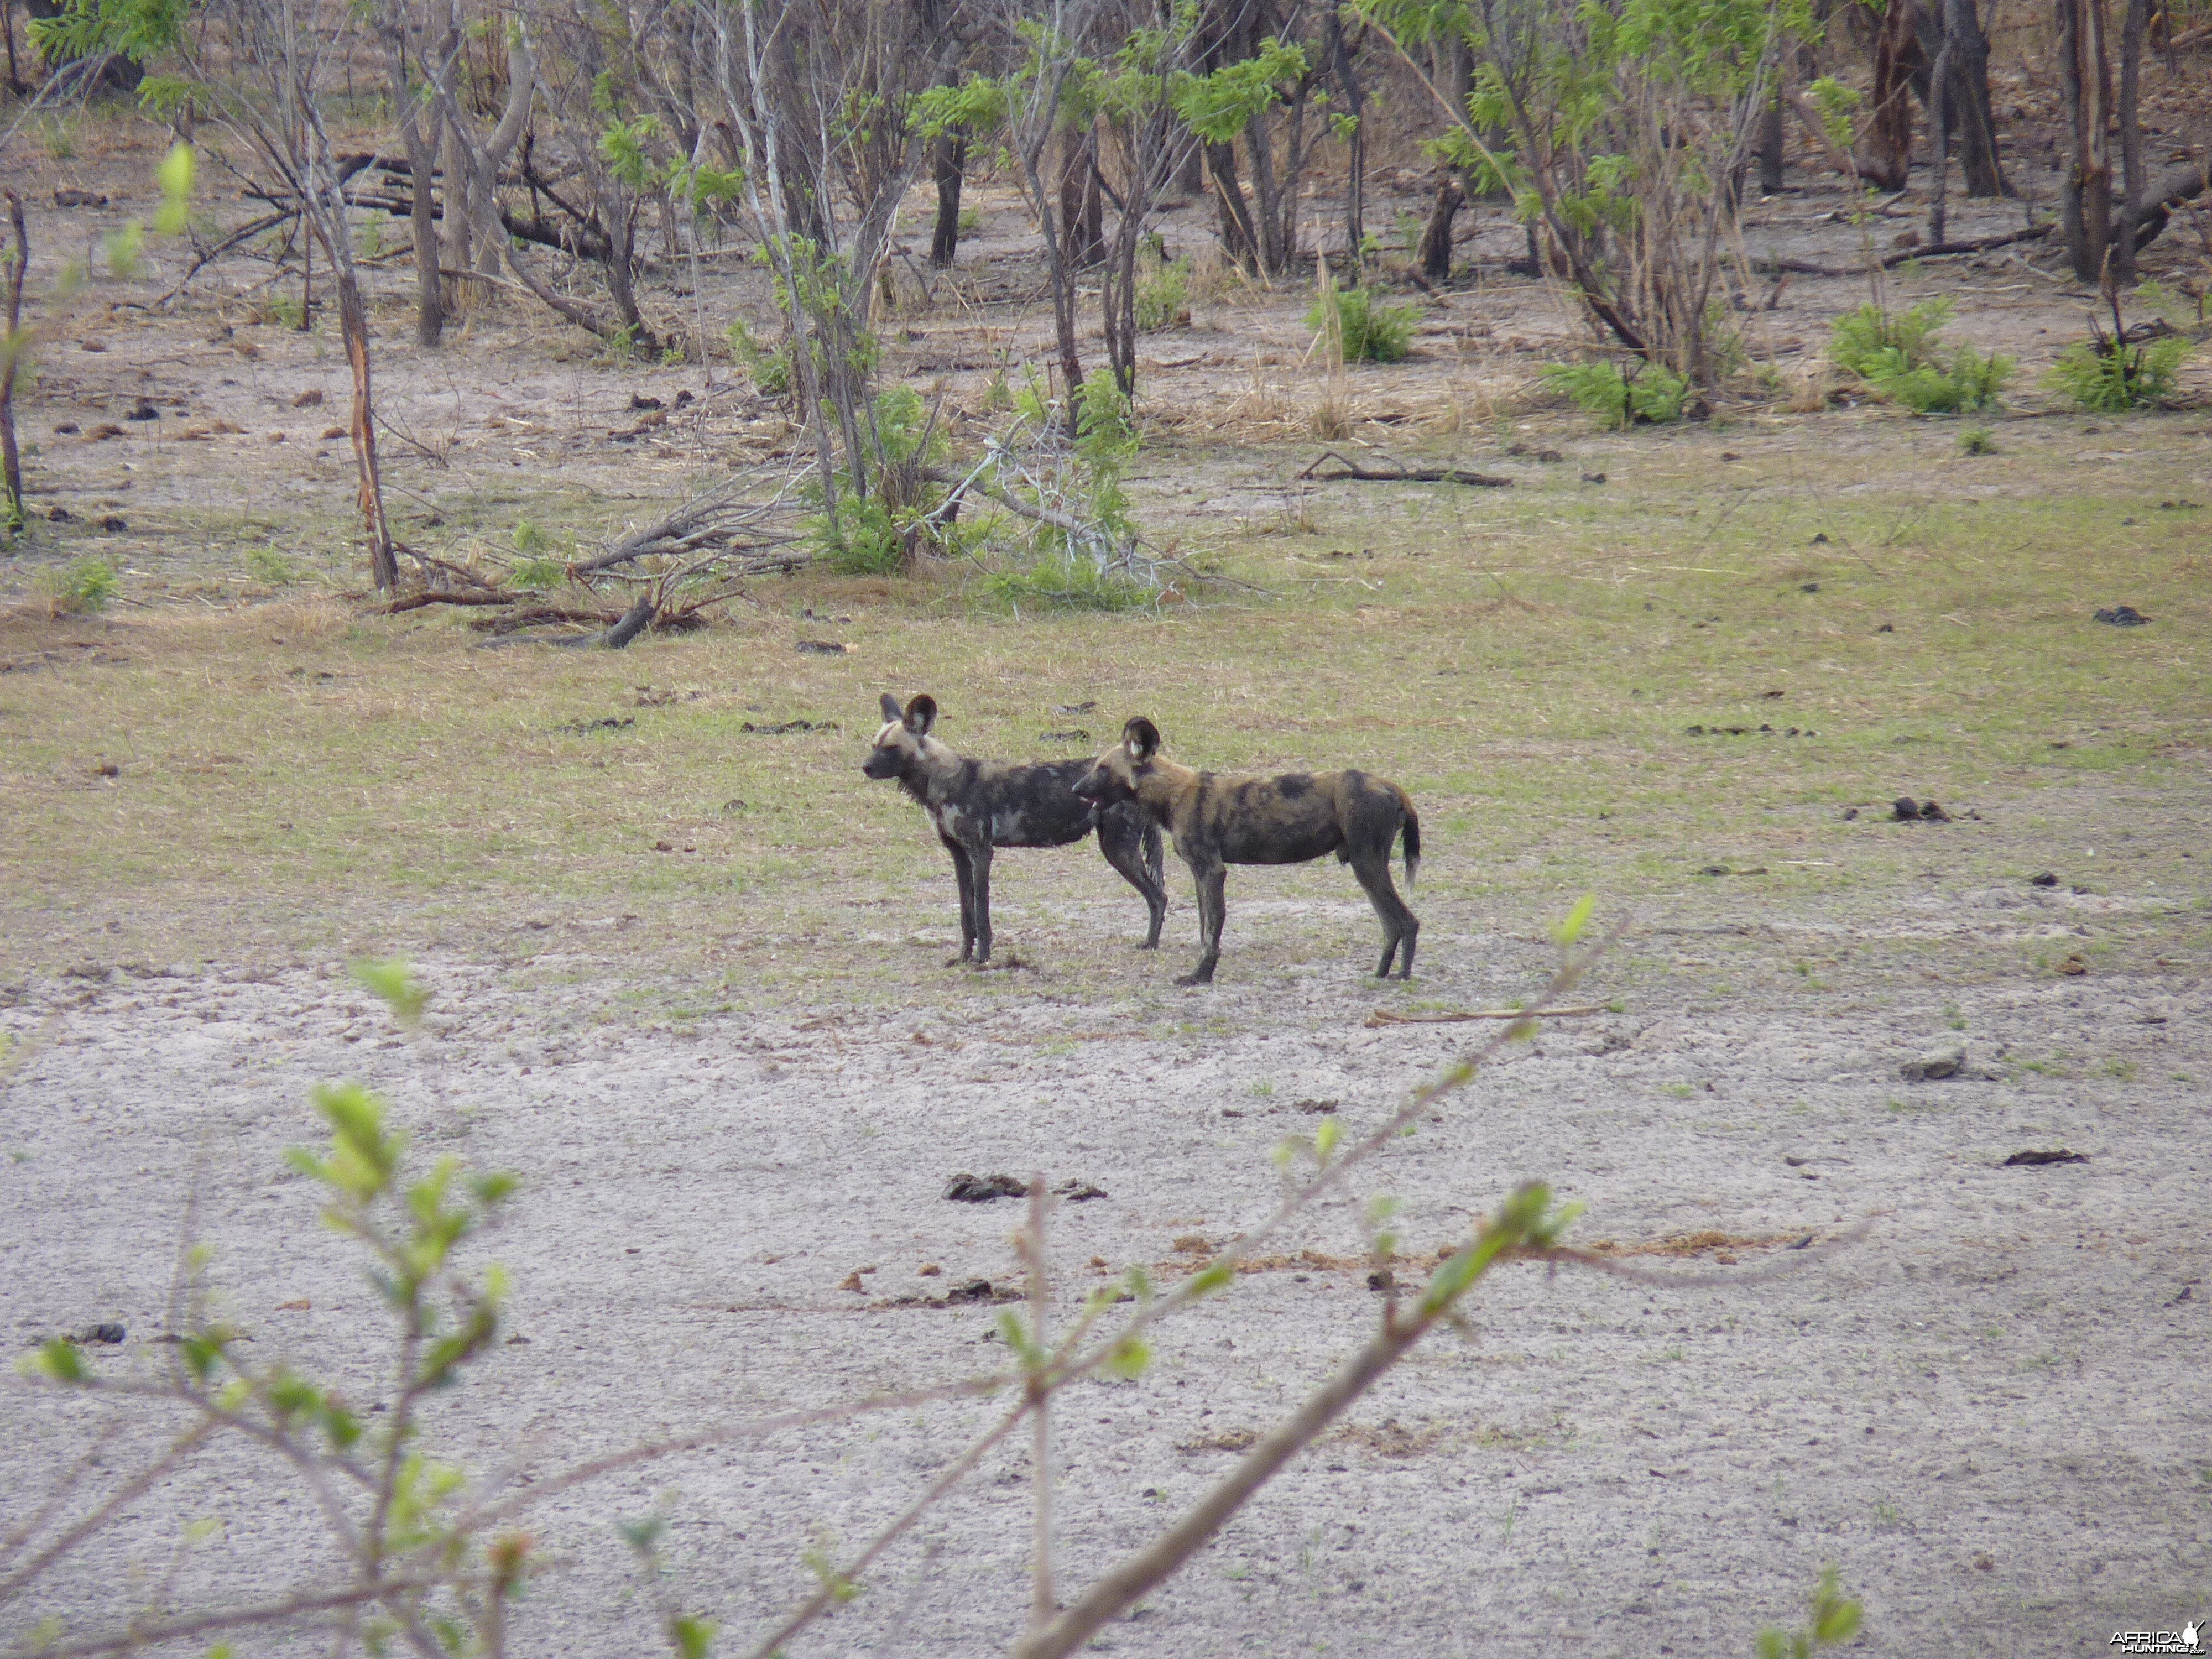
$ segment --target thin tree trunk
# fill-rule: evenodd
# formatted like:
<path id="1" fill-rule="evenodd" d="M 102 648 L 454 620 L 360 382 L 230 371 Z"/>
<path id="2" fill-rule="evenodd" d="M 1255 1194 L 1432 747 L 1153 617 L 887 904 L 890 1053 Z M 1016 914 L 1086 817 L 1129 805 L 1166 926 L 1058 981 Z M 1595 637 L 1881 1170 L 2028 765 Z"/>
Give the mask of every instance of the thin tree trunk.
<path id="1" fill-rule="evenodd" d="M 1942 245 L 1946 240 L 1947 198 L 1949 162 L 1948 137 L 1950 129 L 1953 104 L 1950 77 L 1954 36 L 1947 33 L 1938 51 L 1931 75 L 1931 102 L 1929 125 L 1935 149 L 1929 227 L 1930 245 Z"/>
<path id="2" fill-rule="evenodd" d="M 1964 192 L 1971 198 L 2007 198 L 2014 193 L 2002 174 L 1988 76 L 1989 42 L 1978 18 L 1975 0 L 1945 0 L 1945 50 L 1950 60 L 1949 108 L 1951 123 L 1957 129 Z"/>
<path id="3" fill-rule="evenodd" d="M 1859 175 L 1879 182 L 1885 190 L 1902 190 L 1907 182 L 1912 145 L 1912 125 L 1910 85 L 1914 68 L 1923 61 L 1917 30 L 1917 0 L 1893 0 L 1876 40 L 1871 100 L 1874 106 L 1866 156 L 1856 164 Z"/>
<path id="4" fill-rule="evenodd" d="M 2094 282 L 2100 279 L 2111 240 L 2112 179 L 2106 129 L 2110 117 L 2110 76 L 2105 43 L 2102 0 L 2057 0 L 2063 94 L 2069 117 L 2070 151 L 2062 193 L 2063 228 L 2075 274 L 2081 282 Z"/>
<path id="5" fill-rule="evenodd" d="M 1063 253 L 1070 265 L 1086 269 L 1103 260 L 1103 203 L 1097 182 L 1094 134 L 1089 131 L 1071 130 L 1062 134 L 1059 190 L 1060 222 L 1064 228 Z"/>
<path id="6" fill-rule="evenodd" d="M 398 116 L 398 132 L 409 158 L 411 191 L 410 221 L 416 278 L 416 338 L 419 345 L 434 349 L 441 343 L 445 313 L 440 267 L 439 240 L 432 190 L 441 126 L 434 104 L 426 109 L 407 85 L 405 62 L 405 11 L 395 5 L 387 15 L 386 30 L 390 54 L 392 94 Z"/>
<path id="7" fill-rule="evenodd" d="M 0 336 L 0 532 L 13 537 L 27 521 L 20 455 L 11 401 L 18 368 L 26 344 L 21 328 L 21 297 L 27 268 L 28 249 L 24 207 L 17 192 L 12 187 L 3 191 L 15 246 L 6 267 L 7 290 L 5 330 Z"/>
<path id="8" fill-rule="evenodd" d="M 1439 182 L 1432 209 L 1419 244 L 1419 255 L 1424 275 L 1438 281 L 1449 278 L 1451 262 L 1453 228 L 1456 214 L 1468 200 L 1456 176 L 1448 172 Z"/>
<path id="9" fill-rule="evenodd" d="M 1218 234 L 1227 254 L 1245 270 L 1256 275 L 1259 270 L 1260 246 L 1251 212 L 1239 181 L 1233 143 L 1207 143 L 1205 147 L 1206 161 L 1216 196 L 1218 216 Z"/>
<path id="10" fill-rule="evenodd" d="M 1762 111 L 1759 143 L 1760 189 L 1763 195 L 1775 195 L 1784 188 L 1785 148 L 1782 105 L 1778 96 L 1772 98 Z"/>
<path id="11" fill-rule="evenodd" d="M 1347 260 L 1351 270 L 1357 274 L 1364 262 L 1364 209 L 1366 137 L 1364 121 L 1365 97 L 1352 62 L 1352 52 L 1345 38 L 1340 9 L 1330 4 L 1324 9 L 1324 35 L 1351 124 L 1347 149 L 1345 215 Z"/>
<path id="12" fill-rule="evenodd" d="M 2136 236 L 2147 182 L 2139 104 L 2140 70 L 2148 14 L 2147 0 L 2128 0 L 2124 24 L 2118 117 L 2123 156 L 2123 195 L 2112 251 L 2112 275 L 2117 281 L 2133 283 L 2136 276 Z"/>
<path id="13" fill-rule="evenodd" d="M 956 261 L 966 151 L 965 139 L 947 132 L 937 137 L 932 152 L 938 203 L 932 246 L 931 262 L 935 268 L 948 268 Z"/>

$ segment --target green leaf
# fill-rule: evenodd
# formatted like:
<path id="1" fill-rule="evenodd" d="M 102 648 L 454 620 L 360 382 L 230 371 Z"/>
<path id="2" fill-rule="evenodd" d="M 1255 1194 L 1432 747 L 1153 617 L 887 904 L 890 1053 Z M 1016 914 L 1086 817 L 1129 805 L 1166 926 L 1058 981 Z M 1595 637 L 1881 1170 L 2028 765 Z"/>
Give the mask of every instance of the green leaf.
<path id="1" fill-rule="evenodd" d="M 1194 1298 L 1210 1295 L 1228 1285 L 1233 1277 L 1233 1269 L 1228 1264 L 1218 1262 L 1200 1272 L 1188 1283 L 1189 1294 Z"/>
<path id="2" fill-rule="evenodd" d="M 1133 1334 L 1123 1338 L 1116 1343 L 1108 1358 L 1105 1366 L 1110 1374 L 1126 1379 L 1133 1379 L 1141 1376 L 1148 1368 L 1152 1357 L 1152 1350 L 1142 1339 Z"/>
<path id="3" fill-rule="evenodd" d="M 54 1338 L 43 1344 L 39 1351 L 37 1368 L 52 1380 L 68 1384 L 79 1384 L 88 1380 L 88 1374 L 81 1353 L 76 1345 L 63 1338 Z"/>
<path id="4" fill-rule="evenodd" d="M 641 1557 L 648 1557 L 653 1553 L 667 1525 L 665 1516 L 653 1516 L 637 1522 L 615 1522 L 616 1529 L 631 1550 Z"/>
<path id="5" fill-rule="evenodd" d="M 404 959 L 377 962 L 362 959 L 351 963 L 352 976 L 390 1006 L 394 1016 L 404 1025 L 411 1025 L 418 1020 L 430 996 L 428 989 L 411 975 Z"/>
<path id="6" fill-rule="evenodd" d="M 173 144 L 155 172 L 165 199 L 155 217 L 155 228 L 167 236 L 182 233 L 187 222 L 196 172 L 196 154 L 189 143 L 180 141 Z"/>
<path id="7" fill-rule="evenodd" d="M 1567 916 L 1553 929 L 1553 940 L 1563 948 L 1569 947 L 1579 940 L 1595 911 L 1595 899 L 1594 894 L 1585 894 L 1578 899 Z"/>
<path id="8" fill-rule="evenodd" d="M 1330 1115 L 1320 1125 L 1315 1138 L 1315 1148 L 1317 1158 L 1325 1164 L 1341 1139 L 1341 1130 L 1336 1119 Z"/>
<path id="9" fill-rule="evenodd" d="M 680 1659 L 705 1659 L 718 1626 L 715 1622 L 700 1619 L 679 1617 L 672 1620 L 671 1631 Z"/>

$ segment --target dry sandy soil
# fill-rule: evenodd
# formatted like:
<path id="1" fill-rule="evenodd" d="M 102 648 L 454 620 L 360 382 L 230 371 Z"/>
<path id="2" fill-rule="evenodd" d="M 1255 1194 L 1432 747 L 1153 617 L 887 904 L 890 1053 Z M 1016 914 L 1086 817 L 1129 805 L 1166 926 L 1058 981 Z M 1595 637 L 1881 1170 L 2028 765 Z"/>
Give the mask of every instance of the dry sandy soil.
<path id="1" fill-rule="evenodd" d="M 1632 1244 L 1711 1231 L 1741 1243 L 1661 1267 L 1709 1275 L 1675 1287 L 1513 1270 L 1480 1295 L 1478 1343 L 1437 1340 L 1389 1378 L 1106 1644 L 1127 1653 L 1739 1653 L 1832 1561 L 1866 1603 L 1870 1650 L 2099 1651 L 2113 1629 L 2203 1617 L 2212 1527 L 2212 1395 L 2205 1389 L 2208 994 L 2198 972 L 1984 975 L 1993 948 L 2123 934 L 2148 944 L 2173 925 L 2166 898 L 1929 881 L 1855 936 L 1846 980 L 1745 1000 L 1686 991 L 1685 964 L 1736 971 L 1834 940 L 1823 916 L 1743 905 L 1663 916 L 1593 988 L 1621 1010 L 1558 1023 L 1385 1154 L 1361 1186 L 1403 1198 L 1410 1247 L 1448 1243 L 1516 1180 L 1542 1176 L 1589 1208 L 1577 1237 Z M 387 1091 L 422 1150 L 524 1172 L 526 1193 L 486 1249 L 515 1275 L 514 1344 L 435 1413 L 435 1442 L 482 1467 L 544 1471 L 665 1431 L 960 1376 L 995 1359 L 990 1310 L 884 1305 L 976 1277 L 1007 1281 L 1016 1207 L 945 1202 L 951 1173 L 1042 1170 L 1108 1189 L 1054 1218 L 1062 1316 L 1106 1263 L 1189 1264 L 1177 1240 L 1228 1238 L 1272 1205 L 1271 1146 L 1332 1099 L 1351 1128 L 1373 1121 L 1453 1052 L 1466 1027 L 1364 1029 L 1352 963 L 1225 972 L 1221 988 L 1168 998 L 1196 1027 L 1146 1019 L 1139 999 L 1172 963 L 1124 955 L 1133 907 L 1115 894 L 1058 926 L 1014 922 L 1033 969 L 957 1019 L 855 1006 L 809 1020 L 706 1018 L 691 1036 L 592 1034 L 593 961 L 562 1008 L 466 963 L 430 963 L 434 1034 L 399 1038 L 363 994 L 323 971 L 38 982 L 1 1018 L 32 1044 L 8 1086 L 0 1274 L 15 1341 L 114 1320 L 131 1334 L 95 1360 L 104 1374 L 156 1364 L 167 1282 L 195 1170 L 219 1282 L 258 1345 L 372 1396 L 373 1297 L 280 1150 L 315 1138 L 309 1084 L 352 1075 Z M 943 1407 L 698 1455 L 554 1499 L 535 1525 L 563 1564 L 521 1616 L 528 1652 L 637 1653 L 650 1627 L 608 1522 L 667 1504 L 678 1599 L 744 1633 L 803 1592 L 802 1550 L 861 1540 L 950 1457 L 987 1407 Z M 1062 1419 L 1063 1571 L 1079 1582 L 1149 1534 L 1362 1338 L 1376 1314 L 1347 1212 L 1288 1241 L 1328 1261 L 1257 1273 L 1176 1322 L 1146 1379 L 1082 1389 Z M 1016 1632 L 1026 1555 L 1027 1455 L 1003 1451 L 896 1551 L 880 1583 L 797 1651 L 994 1653 Z M 179 1597 L 243 1595 L 301 1569 L 302 1498 L 242 1459 L 167 1481 L 39 1599 L 39 1612 L 89 1613 L 132 1574 L 160 1571 L 180 1519 L 220 1515 L 226 1530 L 182 1570 Z M 21 1387 L 0 1396 L 15 1510 L 100 1433 L 115 1468 L 151 1429 Z M 1431 910 L 1424 990 L 1478 1006 L 1535 983 L 1550 947 Z M 1251 900 L 1231 913 L 1257 934 L 1317 920 L 1365 952 L 1365 907 L 1326 902 L 1285 920 Z M 1729 1283 L 1739 1273 L 1867 1221 L 1865 1237 L 1790 1276 Z M 1906 1084 L 1899 1063 L 1954 1036 L 1968 1053 L 1961 1077 Z M 2065 1147 L 2086 1163 L 2009 1167 L 2014 1152 Z M 943 930 L 902 947 L 927 973 Z"/>

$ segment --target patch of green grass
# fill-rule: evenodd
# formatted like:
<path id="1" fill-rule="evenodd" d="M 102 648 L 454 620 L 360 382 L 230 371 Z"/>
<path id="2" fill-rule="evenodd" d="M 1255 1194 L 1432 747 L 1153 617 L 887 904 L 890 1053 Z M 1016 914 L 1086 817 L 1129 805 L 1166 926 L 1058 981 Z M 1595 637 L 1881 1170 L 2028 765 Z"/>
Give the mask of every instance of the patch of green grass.
<path id="1" fill-rule="evenodd" d="M 58 613 L 70 615 L 91 614 L 103 611 L 120 589 L 120 575 L 106 561 L 94 555 L 77 558 L 62 569 L 44 574 L 35 584 Z"/>

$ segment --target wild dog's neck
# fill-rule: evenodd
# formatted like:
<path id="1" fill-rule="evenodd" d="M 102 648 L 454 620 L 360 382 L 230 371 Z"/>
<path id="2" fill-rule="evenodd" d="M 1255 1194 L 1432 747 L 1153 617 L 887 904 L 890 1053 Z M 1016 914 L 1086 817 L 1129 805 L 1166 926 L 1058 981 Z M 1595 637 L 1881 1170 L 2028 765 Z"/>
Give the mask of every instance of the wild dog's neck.
<path id="1" fill-rule="evenodd" d="M 1164 822 L 1176 801 L 1204 775 L 1197 770 L 1154 755 L 1137 773 L 1134 779 L 1138 801 L 1147 814 Z"/>
<path id="2" fill-rule="evenodd" d="M 926 734 L 917 740 L 915 750 L 907 757 L 898 778 L 902 787 L 916 800 L 924 800 L 930 783 L 959 764 L 962 757 L 948 746 Z"/>

